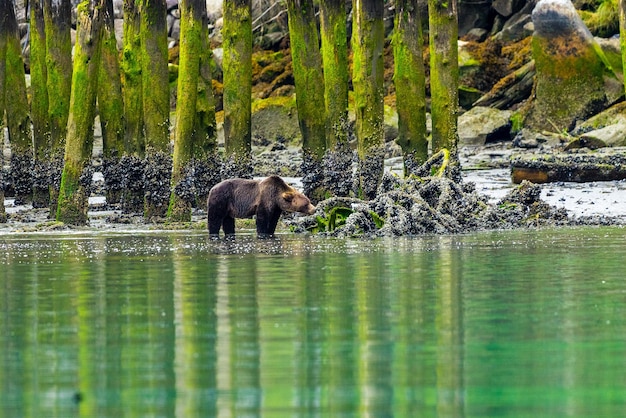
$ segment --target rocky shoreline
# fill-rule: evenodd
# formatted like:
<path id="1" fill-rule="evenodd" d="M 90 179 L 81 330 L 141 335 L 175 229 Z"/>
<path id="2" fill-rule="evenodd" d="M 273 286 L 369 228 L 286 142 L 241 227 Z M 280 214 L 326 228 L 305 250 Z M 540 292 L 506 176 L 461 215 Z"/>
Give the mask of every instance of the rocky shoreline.
<path id="1" fill-rule="evenodd" d="M 589 119 L 577 121 L 575 130 L 568 132 L 536 132 L 511 126 L 515 123 L 514 113 L 531 94 L 536 69 L 531 54 L 529 40 L 534 31 L 531 13 L 537 1 L 500 1 L 461 4 L 459 50 L 462 87 L 459 92 L 461 105 L 458 127 L 463 182 L 456 184 L 427 179 L 420 183 L 387 177 L 385 184 L 413 190 L 413 196 L 427 194 L 421 187 L 455 190 L 460 201 L 472 202 L 482 208 L 481 217 L 489 211 L 501 224 L 483 220 L 482 225 L 459 222 L 449 228 L 441 225 L 422 232 L 467 232 L 471 230 L 536 226 L 537 222 L 524 225 L 527 216 L 539 216 L 545 226 L 576 225 L 623 225 L 626 218 L 626 184 L 617 173 L 626 172 L 623 167 L 625 139 L 624 103 L 607 103 L 607 108 Z M 255 70 L 253 77 L 253 140 L 254 176 L 280 175 L 300 186 L 302 159 L 295 106 L 293 80 L 285 15 L 275 3 L 271 5 L 257 1 L 256 7 L 265 8 L 256 11 L 263 34 L 255 33 L 255 44 L 258 50 L 253 58 Z M 90 198 L 89 226 L 76 230 L 203 228 L 204 208 L 195 209 L 191 224 L 173 225 L 157 219 L 156 223 L 147 222 L 141 215 L 124 215 L 116 205 L 106 205 L 101 169 L 102 149 L 95 146 L 94 151 L 94 192 Z M 48 219 L 48 210 L 15 204 L 9 196 L 5 201 L 8 222 L 0 225 L 0 232 L 43 231 L 70 228 Z M 397 134 L 397 116 L 394 111 L 395 95 L 391 71 L 385 71 L 385 171 L 397 174 L 402 172 L 401 151 L 394 141 Z M 559 169 L 547 168 L 560 176 L 545 175 L 551 183 L 541 186 L 525 184 L 527 199 L 514 196 L 518 188 L 510 178 L 517 162 L 541 170 L 538 162 L 559 159 Z M 213 55 L 216 63 L 215 84 L 216 108 L 220 122 L 221 52 L 219 1 L 209 0 Z M 178 64 L 178 8 L 176 0 L 168 3 L 168 30 L 171 68 Z M 391 197 L 393 204 L 376 208 L 392 218 L 386 220 L 387 229 L 420 234 L 417 220 L 413 218 L 413 226 L 392 226 L 397 218 L 410 216 L 397 209 L 403 205 Z M 589 176 L 589 161 L 599 153 L 605 154 L 616 166 L 606 178 Z M 445 212 L 453 202 L 439 199 L 425 199 L 415 211 L 430 214 L 433 219 Z M 615 51 L 619 51 L 619 40 L 605 33 L 606 39 L 595 38 L 611 62 Z M 116 1 L 116 29 L 121 30 L 122 2 Z M 393 61 L 390 46 L 385 45 L 385 68 L 390 69 Z M 574 172 L 583 172 L 575 179 L 589 181 L 585 183 L 564 182 Z M 463 216 L 461 209 L 446 214 L 454 217 Z M 392 192 L 383 188 L 375 200 Z M 370 202 L 353 202 L 349 204 L 364 205 L 370 209 Z M 10 155 L 5 148 L 5 163 L 10 162 Z M 598 163 L 606 173 L 605 160 Z M 223 134 L 217 141 L 223 146 Z M 177 101 L 173 92 L 172 103 Z"/>
<path id="2" fill-rule="evenodd" d="M 408 235 L 462 233 L 484 230 L 591 225 L 626 225 L 626 180 L 582 183 L 560 182 L 539 185 L 525 182 L 520 186 L 512 182 L 510 165 L 512 157 L 521 151 L 508 143 L 497 143 L 484 146 L 462 148 L 460 154 L 462 165 L 462 182 L 457 184 L 446 178 L 423 178 L 418 181 L 401 179 L 402 157 L 390 157 L 385 160 L 385 179 L 376 199 L 366 202 L 351 198 L 330 199 L 320 203 L 318 212 L 312 217 L 283 216 L 278 233 L 291 231 L 306 232 L 318 215 L 323 219 L 333 206 L 351 207 L 359 221 L 348 220 L 349 226 L 326 234 L 336 236 Z M 82 227 L 73 227 L 50 220 L 48 209 L 36 209 L 29 205 L 16 205 L 11 197 L 5 199 L 8 222 L 0 225 L 0 234 L 9 233 L 109 232 L 170 230 L 177 229 L 205 231 L 206 225 L 206 208 L 194 208 L 191 223 L 177 224 L 168 223 L 165 219 L 147 221 L 140 215 L 123 214 L 119 207 L 105 204 L 102 174 L 97 170 L 94 175 L 94 192 L 89 200 L 89 225 Z M 300 177 L 289 168 L 300 151 L 294 147 L 272 151 L 272 162 L 263 156 L 268 150 L 263 147 L 256 147 L 255 175 L 261 177 L 281 171 L 288 182 L 301 188 Z M 373 211 L 384 214 L 384 226 L 377 228 L 373 220 L 364 219 L 361 215 Z M 240 220 L 237 227 L 253 231 L 253 223 L 247 220 Z M 528 156 L 534 151 L 522 150 Z"/>

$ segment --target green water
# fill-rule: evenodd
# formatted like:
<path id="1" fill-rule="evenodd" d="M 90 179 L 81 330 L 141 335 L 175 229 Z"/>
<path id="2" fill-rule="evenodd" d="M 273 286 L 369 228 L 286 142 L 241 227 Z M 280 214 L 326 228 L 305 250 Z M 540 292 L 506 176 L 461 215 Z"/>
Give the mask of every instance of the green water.
<path id="1" fill-rule="evenodd" d="M 230 242 L 208 240 L 204 233 L 140 233 L 0 236 L 0 417 L 367 417 L 626 417 L 626 230 L 618 228 L 587 228 L 523 232 L 504 232 L 405 239 L 345 240 L 287 235 L 273 240 L 258 240 L 249 234 Z"/>

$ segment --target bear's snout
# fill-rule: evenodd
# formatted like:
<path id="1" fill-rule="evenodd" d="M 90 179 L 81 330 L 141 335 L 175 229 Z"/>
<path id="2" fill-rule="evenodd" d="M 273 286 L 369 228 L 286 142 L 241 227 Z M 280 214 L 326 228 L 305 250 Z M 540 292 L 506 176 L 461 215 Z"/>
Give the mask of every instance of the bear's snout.
<path id="1" fill-rule="evenodd" d="M 312 215 L 315 213 L 316 207 L 310 203 L 306 206 L 302 212 L 308 215 Z"/>

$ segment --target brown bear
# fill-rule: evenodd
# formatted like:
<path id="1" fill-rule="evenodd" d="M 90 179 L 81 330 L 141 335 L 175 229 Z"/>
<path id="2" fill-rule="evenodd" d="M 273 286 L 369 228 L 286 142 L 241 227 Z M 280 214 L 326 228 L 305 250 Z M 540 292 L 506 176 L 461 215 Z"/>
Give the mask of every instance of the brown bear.
<path id="1" fill-rule="evenodd" d="M 214 237 L 219 236 L 219 229 L 223 228 L 225 235 L 235 235 L 235 218 L 250 218 L 256 215 L 256 227 L 258 236 L 269 236 L 274 234 L 280 216 L 283 211 L 290 212 L 298 212 L 310 215 L 314 213 L 315 208 L 306 196 L 289 185 L 280 177 L 274 175 L 262 180 L 256 180 L 236 178 L 223 181 L 214 186 L 209 193 L 207 204 L 208 228 L 210 235 Z"/>

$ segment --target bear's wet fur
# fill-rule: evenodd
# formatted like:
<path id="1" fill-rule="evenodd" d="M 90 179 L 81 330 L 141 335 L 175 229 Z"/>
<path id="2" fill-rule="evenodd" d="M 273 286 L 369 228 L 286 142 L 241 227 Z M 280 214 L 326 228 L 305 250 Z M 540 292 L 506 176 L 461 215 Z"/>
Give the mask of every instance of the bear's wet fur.
<path id="1" fill-rule="evenodd" d="M 225 180 L 217 184 L 210 190 L 207 202 L 208 231 L 211 236 L 217 237 L 221 227 L 227 236 L 235 234 L 235 218 L 251 218 L 256 215 L 256 228 L 258 236 L 270 236 L 274 234 L 281 212 L 298 212 L 309 215 L 314 214 L 315 208 L 305 195 L 289 185 L 280 177 L 274 175 L 262 180 L 256 180 L 237 178 Z"/>

